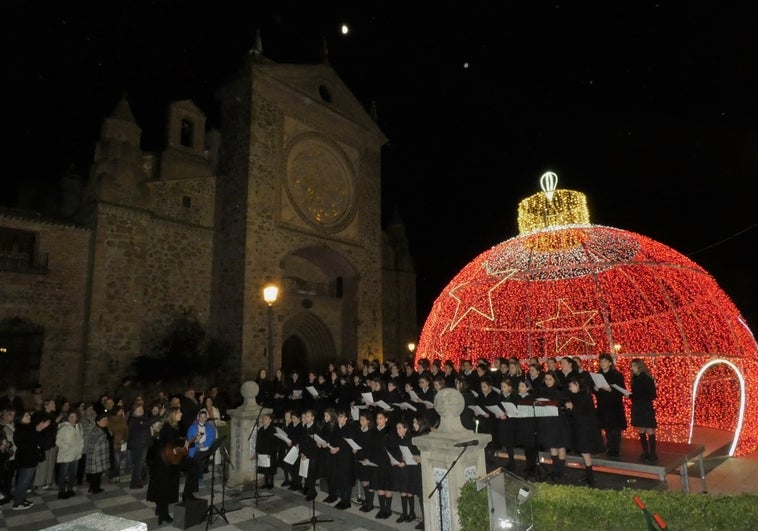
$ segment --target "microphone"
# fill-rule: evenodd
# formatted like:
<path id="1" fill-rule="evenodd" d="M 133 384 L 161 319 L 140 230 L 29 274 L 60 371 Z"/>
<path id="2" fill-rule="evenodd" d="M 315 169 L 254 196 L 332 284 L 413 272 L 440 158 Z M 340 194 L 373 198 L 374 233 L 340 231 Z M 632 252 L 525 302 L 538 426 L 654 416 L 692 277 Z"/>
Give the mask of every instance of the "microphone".
<path id="1" fill-rule="evenodd" d="M 462 442 L 455 444 L 454 443 L 454 447 L 461 448 L 463 447 L 476 446 L 479 444 L 479 440 L 472 440 L 470 441 Z"/>

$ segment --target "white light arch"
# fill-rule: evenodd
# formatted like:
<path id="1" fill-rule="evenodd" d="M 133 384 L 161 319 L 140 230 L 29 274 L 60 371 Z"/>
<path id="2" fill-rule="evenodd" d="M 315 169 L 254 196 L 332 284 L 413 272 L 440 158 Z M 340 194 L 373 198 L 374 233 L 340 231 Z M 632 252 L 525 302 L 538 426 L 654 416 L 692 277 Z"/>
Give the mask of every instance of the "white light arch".
<path id="1" fill-rule="evenodd" d="M 743 423 L 746 404 L 746 387 L 744 378 L 737 366 L 729 360 L 723 359 L 714 359 L 705 364 L 698 373 L 693 383 L 692 396 L 692 412 L 688 442 L 691 443 L 693 434 L 695 418 L 695 407 L 698 387 L 702 376 L 708 368 L 718 364 L 724 364 L 730 367 L 738 377 L 740 385 L 740 404 L 737 424 L 728 456 L 733 456 L 741 433 Z"/>

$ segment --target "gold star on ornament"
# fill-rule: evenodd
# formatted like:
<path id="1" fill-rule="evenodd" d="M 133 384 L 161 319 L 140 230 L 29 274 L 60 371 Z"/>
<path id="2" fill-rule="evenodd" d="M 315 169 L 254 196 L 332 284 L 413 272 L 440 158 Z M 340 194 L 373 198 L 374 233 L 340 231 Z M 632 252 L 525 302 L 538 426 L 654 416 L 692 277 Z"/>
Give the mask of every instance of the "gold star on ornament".
<path id="1" fill-rule="evenodd" d="M 495 318 L 492 300 L 492 293 L 516 273 L 517 268 L 497 272 L 503 277 L 488 275 L 458 284 L 448 294 L 458 302 L 450 327 L 451 332 L 470 312 L 475 312 L 493 322 Z"/>
<path id="2" fill-rule="evenodd" d="M 535 323 L 538 326 L 549 330 L 555 333 L 556 353 L 560 352 L 572 341 L 576 341 L 590 345 L 595 345 L 595 342 L 588 329 L 588 325 L 594 318 L 598 314 L 598 310 L 575 311 L 569 306 L 565 299 L 558 299 L 558 308 L 555 316 Z M 573 335 L 576 330 L 581 330 L 581 336 Z M 561 343 L 564 338 L 566 340 Z"/>

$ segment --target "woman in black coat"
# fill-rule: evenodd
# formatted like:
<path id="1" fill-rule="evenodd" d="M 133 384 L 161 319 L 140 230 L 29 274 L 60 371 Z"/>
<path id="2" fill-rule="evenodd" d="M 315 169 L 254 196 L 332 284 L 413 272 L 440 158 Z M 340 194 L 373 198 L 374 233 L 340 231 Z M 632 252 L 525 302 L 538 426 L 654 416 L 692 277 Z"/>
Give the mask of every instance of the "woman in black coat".
<path id="1" fill-rule="evenodd" d="M 653 400 L 657 398 L 655 382 L 643 360 L 639 358 L 634 358 L 631 363 L 631 397 L 632 402 L 631 413 L 631 425 L 638 428 L 639 436 L 643 452 L 640 458 L 652 462 L 657 461 L 656 448 L 656 432 L 657 424 Z"/>
<path id="2" fill-rule="evenodd" d="M 473 394 L 465 377 L 459 375 L 456 379 L 455 384 L 456 389 L 460 392 L 464 399 L 464 407 L 460 414 L 460 420 L 463 427 L 468 430 L 474 431 L 475 427 L 475 416 L 473 411 L 469 406 L 476 404 L 476 399 Z"/>
<path id="3" fill-rule="evenodd" d="M 277 452 L 279 439 L 275 436 L 276 431 L 272 421 L 272 416 L 268 413 L 261 415 L 261 424 L 258 429 L 256 439 L 256 446 L 255 450 L 258 461 L 258 471 L 264 474 L 264 484 L 263 488 L 270 489 L 274 488 L 274 477 L 277 466 Z M 262 466 L 259 458 L 263 455 L 268 456 L 268 466 Z"/>
<path id="4" fill-rule="evenodd" d="M 496 439 L 500 449 L 505 450 L 508 456 L 508 461 L 505 468 L 510 471 L 515 471 L 515 464 L 514 447 L 516 443 L 517 418 L 511 417 L 507 415 L 502 404 L 497 404 L 503 413 L 496 416 Z M 516 393 L 513 391 L 511 379 L 506 378 L 501 381 L 501 389 L 502 395 L 499 397 L 501 402 L 508 402 L 516 404 Z"/>
<path id="5" fill-rule="evenodd" d="M 363 490 L 362 496 L 363 500 L 363 505 L 358 509 L 362 512 L 369 512 L 374 509 L 373 502 L 374 492 L 370 488 L 370 481 L 372 473 L 372 467 L 365 465 L 366 460 L 370 460 L 370 451 L 371 437 L 374 429 L 372 413 L 365 409 L 361 409 L 359 419 L 359 426 L 354 432 L 353 440 L 361 448 L 354 451 L 357 469 L 357 475 Z"/>
<path id="6" fill-rule="evenodd" d="M 622 388 L 626 388 L 623 376 L 615 367 L 612 356 L 608 354 L 601 354 L 599 358 L 600 373 L 609 385 L 601 388 L 593 385 L 593 390 L 597 403 L 597 410 L 600 426 L 605 432 L 607 455 L 612 458 L 620 457 L 621 434 L 628 426 L 623 404 L 623 394 L 612 386 L 615 384 Z"/>
<path id="7" fill-rule="evenodd" d="M 337 424 L 329 440 L 330 451 L 332 459 L 332 467 L 330 471 L 329 486 L 333 485 L 340 500 L 334 507 L 341 510 L 350 508 L 352 489 L 356 479 L 355 460 L 352 448 L 345 439 L 354 439 L 353 426 L 349 421 L 350 413 L 345 410 L 340 410 L 337 414 Z"/>
<path id="8" fill-rule="evenodd" d="M 156 502 L 156 513 L 159 517 L 159 525 L 165 521 L 169 523 L 173 521 L 168 512 L 168 505 L 178 501 L 178 496 L 180 476 L 183 470 L 186 474 L 186 478 L 182 500 L 196 499 L 192 493 L 197 490 L 199 470 L 196 462 L 187 456 L 188 450 L 191 442 L 186 440 L 179 428 L 179 423 L 182 417 L 181 407 L 174 406 L 169 408 L 165 415 L 162 427 L 154 443 L 155 449 L 150 467 L 150 476 L 146 500 Z"/>
<path id="9" fill-rule="evenodd" d="M 582 455 L 585 468 L 585 475 L 584 482 L 591 487 L 595 484 L 593 472 L 592 454 L 601 452 L 603 448 L 602 435 L 594 403 L 584 384 L 583 380 L 579 375 L 575 375 L 569 382 L 568 386 L 570 393 L 566 406 L 570 419 L 573 423 L 573 434 L 572 449 Z"/>
<path id="10" fill-rule="evenodd" d="M 566 392 L 561 389 L 558 377 L 554 371 L 547 371 L 544 376 L 544 384 L 540 393 L 535 396 L 535 403 L 540 409 L 540 403 L 548 407 L 557 407 L 558 414 L 550 416 L 538 416 L 537 421 L 537 428 L 538 444 L 549 450 L 553 464 L 552 477 L 556 479 L 562 478 L 565 470 L 566 449 L 570 444 L 570 426 L 564 408 L 567 398 Z"/>
<path id="11" fill-rule="evenodd" d="M 401 498 L 402 515 L 395 521 L 398 523 L 414 521 L 416 517 L 413 505 L 413 469 L 418 468 L 418 464 L 410 465 L 405 462 L 402 448 L 406 448 L 406 451 L 410 452 L 412 444 L 411 439 L 411 432 L 409 428 L 409 423 L 402 419 L 395 422 L 395 427 L 396 433 L 390 437 L 391 443 L 388 448 L 388 450 L 397 463 L 392 463 L 392 473 L 393 491 L 399 494 Z M 409 504 L 411 508 L 409 513 Z"/>
<path id="12" fill-rule="evenodd" d="M 370 485 L 371 490 L 376 492 L 380 509 L 374 518 L 385 519 L 391 515 L 392 485 L 391 465 L 387 452 L 389 433 L 390 428 L 387 423 L 389 419 L 387 413 L 378 410 L 375 419 L 376 424 L 370 439 L 369 446 L 368 459 L 378 466 L 372 467 Z"/>
<path id="13" fill-rule="evenodd" d="M 534 475 L 538 464 L 537 431 L 537 424 L 534 415 L 534 398 L 526 381 L 523 380 L 519 382 L 515 399 L 516 404 L 519 409 L 524 410 L 527 414 L 523 416 L 519 416 L 516 421 L 516 445 L 524 448 L 526 464 L 525 472 L 527 477 Z"/>

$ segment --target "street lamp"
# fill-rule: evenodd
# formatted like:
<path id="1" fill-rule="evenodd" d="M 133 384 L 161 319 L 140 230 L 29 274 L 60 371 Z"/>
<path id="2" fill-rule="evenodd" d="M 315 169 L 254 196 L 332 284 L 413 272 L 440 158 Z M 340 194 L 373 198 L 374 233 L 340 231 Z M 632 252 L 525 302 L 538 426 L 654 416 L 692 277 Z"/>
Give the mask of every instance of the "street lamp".
<path id="1" fill-rule="evenodd" d="M 414 358 L 414 353 L 416 348 L 416 344 L 413 342 L 408 342 L 407 346 L 409 353 L 409 361 L 413 362 Z"/>
<path id="2" fill-rule="evenodd" d="M 268 379 L 272 379 L 274 370 L 273 365 L 273 306 L 277 299 L 279 289 L 277 285 L 273 284 L 268 284 L 263 289 L 263 297 L 268 306 L 268 349 L 267 353 L 268 359 Z"/>

